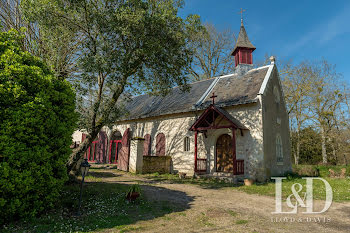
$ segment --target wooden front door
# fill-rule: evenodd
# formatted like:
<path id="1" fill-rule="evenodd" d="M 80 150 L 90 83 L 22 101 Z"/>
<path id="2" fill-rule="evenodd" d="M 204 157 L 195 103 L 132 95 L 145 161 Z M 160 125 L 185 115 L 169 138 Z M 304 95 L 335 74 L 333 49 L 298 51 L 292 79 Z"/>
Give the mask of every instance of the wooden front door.
<path id="1" fill-rule="evenodd" d="M 233 162 L 232 141 L 232 137 L 227 134 L 223 134 L 217 139 L 216 148 L 216 171 L 219 172 L 233 172 L 234 167 L 233 166 Z"/>

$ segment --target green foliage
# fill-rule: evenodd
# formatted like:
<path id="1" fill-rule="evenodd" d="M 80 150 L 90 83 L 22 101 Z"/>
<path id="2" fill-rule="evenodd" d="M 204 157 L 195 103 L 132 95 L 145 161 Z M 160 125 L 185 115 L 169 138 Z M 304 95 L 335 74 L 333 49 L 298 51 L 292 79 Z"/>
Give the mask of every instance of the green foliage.
<path id="1" fill-rule="evenodd" d="M 341 169 L 344 168 L 345 168 L 347 172 L 346 175 L 349 176 L 350 176 L 350 168 L 349 164 L 347 167 L 346 165 L 340 166 L 326 166 L 322 165 L 324 166 L 317 166 L 320 172 L 320 176 L 323 177 L 330 177 L 330 174 L 329 169 L 332 169 L 335 173 L 339 175 L 341 173 Z"/>
<path id="2" fill-rule="evenodd" d="M 0 32 L 0 210 L 0 223 L 22 217 L 34 216 L 53 205 L 57 199 L 62 186 L 67 179 L 65 164 L 70 153 L 71 136 L 74 129 L 76 120 L 75 107 L 75 95 L 69 83 L 55 78 L 49 68 L 38 58 L 24 51 L 20 47 L 21 36 L 15 31 Z"/>
<path id="3" fill-rule="evenodd" d="M 315 130 L 311 127 L 303 128 L 299 133 L 299 141 L 300 145 L 299 158 L 299 164 L 312 164 L 314 165 L 322 163 L 322 154 L 321 137 L 320 133 Z M 294 155 L 297 151 L 297 147 L 298 137 L 297 132 L 292 132 L 291 136 L 292 146 L 292 152 Z M 328 163 L 332 164 L 336 164 L 336 158 L 329 155 L 328 158 Z M 331 148 L 331 140 L 326 143 L 326 149 L 328 153 L 332 151 Z"/>
<path id="4" fill-rule="evenodd" d="M 129 189 L 126 195 L 133 193 L 137 193 L 141 194 L 141 190 L 142 192 L 140 185 L 136 184 L 133 184 Z"/>
<path id="5" fill-rule="evenodd" d="M 333 190 L 333 201 L 340 202 L 346 201 L 350 201 L 350 193 L 348 189 L 349 185 L 349 179 L 327 178 L 323 178 L 329 183 Z M 258 183 L 251 186 L 241 186 L 237 188 L 233 188 L 238 190 L 243 191 L 249 194 L 255 194 L 264 195 L 275 197 L 276 193 L 275 189 L 276 189 L 274 182 L 267 182 L 269 183 L 260 184 Z M 293 178 L 295 179 L 283 180 L 282 185 L 282 197 L 286 198 L 293 193 L 291 188 L 295 183 L 299 183 L 304 186 L 301 192 L 305 192 L 306 188 L 306 180 L 301 178 Z M 325 186 L 323 182 L 319 180 L 313 180 L 313 195 L 314 199 L 321 200 L 325 200 Z"/>
<path id="6" fill-rule="evenodd" d="M 320 134 L 310 127 L 303 129 L 299 132 L 300 153 L 299 151 L 299 164 L 317 164 L 321 162 L 322 162 L 321 138 Z M 297 132 L 292 132 L 291 138 L 292 144 L 292 153 L 296 153 L 297 149 L 297 147 L 298 137 Z"/>
<path id="7" fill-rule="evenodd" d="M 69 35 L 75 34 L 74 42 L 80 45 L 75 55 L 76 59 L 75 68 L 79 71 L 72 81 L 76 84 L 79 101 L 78 109 L 81 113 L 80 126 L 88 130 L 95 128 L 93 121 L 105 125 L 109 123 L 114 123 L 117 118 L 124 114 L 122 105 L 117 101 L 121 93 L 134 95 L 140 93 L 167 94 L 171 87 L 178 85 L 183 89 L 187 88 L 187 72 L 192 60 L 192 50 L 188 47 L 189 33 L 197 30 L 199 22 L 198 17 L 192 15 L 185 20 L 178 16 L 178 8 L 183 5 L 183 1 L 166 0 L 162 1 L 146 0 L 109 0 L 105 1 L 99 0 L 56 0 L 52 1 L 42 0 L 33 1 L 23 0 L 22 7 L 26 16 L 31 22 L 36 23 L 45 31 L 57 30 L 57 25 Z M 63 41 L 66 34 L 62 34 Z"/>
<path id="8" fill-rule="evenodd" d="M 293 166 L 293 172 L 296 174 L 301 177 L 318 177 L 320 174 L 320 172 L 317 166 L 311 165 L 300 165 L 296 166 Z"/>
<path id="9" fill-rule="evenodd" d="M 126 99 L 131 95 L 146 93 L 156 95 L 166 95 L 175 86 L 180 86 L 182 90 L 188 90 L 188 71 L 192 61 L 193 51 L 188 45 L 190 40 L 189 33 L 198 29 L 199 18 L 192 15 L 185 20 L 178 15 L 178 10 L 183 4 L 183 0 L 54 0 L 50 1 L 44 0 L 23 0 L 21 3 L 24 14 L 30 22 L 40 26 L 41 30 L 48 32 L 55 31 L 58 26 L 63 33 L 61 37 L 57 32 L 57 41 L 64 41 L 66 35 L 71 36 L 69 42 L 75 44 L 76 51 L 68 56 L 74 58 L 74 76 L 69 79 L 75 84 L 77 93 L 77 109 L 80 114 L 79 127 L 87 130 L 87 138 L 71 156 L 67 165 L 69 171 L 73 171 L 89 145 L 104 126 L 113 124 L 122 117 L 128 116 L 124 108 Z"/>

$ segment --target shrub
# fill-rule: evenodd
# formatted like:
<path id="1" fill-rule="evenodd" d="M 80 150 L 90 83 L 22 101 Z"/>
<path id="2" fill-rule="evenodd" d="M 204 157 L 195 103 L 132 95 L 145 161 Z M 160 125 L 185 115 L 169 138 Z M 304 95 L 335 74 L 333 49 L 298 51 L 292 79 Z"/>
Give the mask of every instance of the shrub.
<path id="1" fill-rule="evenodd" d="M 75 94 L 68 82 L 55 78 L 50 69 L 38 58 L 21 49 L 20 42 L 23 38 L 16 31 L 0 32 L 0 210 L 0 223 L 22 217 L 29 217 L 34 216 L 46 209 L 52 207 L 57 199 L 62 186 L 67 179 L 65 164 L 70 153 L 71 138 L 77 117 L 75 111 Z"/>
<path id="2" fill-rule="evenodd" d="M 346 170 L 346 176 L 349 176 L 350 166 L 342 165 L 335 166 L 333 165 L 319 165 L 318 168 L 320 172 L 320 176 L 323 177 L 330 177 L 334 176 L 336 177 L 341 175 L 341 169 L 345 168 Z M 334 174 L 331 174 L 330 170 L 333 171 Z"/>
<path id="3" fill-rule="evenodd" d="M 318 170 L 317 166 L 311 165 L 296 165 L 298 166 L 293 166 L 293 173 L 294 173 L 301 177 L 318 177 L 320 175 L 319 168 Z"/>

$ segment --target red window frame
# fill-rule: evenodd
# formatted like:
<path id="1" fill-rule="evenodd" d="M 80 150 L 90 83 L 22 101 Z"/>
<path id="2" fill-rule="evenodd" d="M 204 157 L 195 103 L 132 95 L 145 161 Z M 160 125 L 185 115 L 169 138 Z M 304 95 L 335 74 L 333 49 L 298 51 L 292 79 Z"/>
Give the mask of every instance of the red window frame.
<path id="1" fill-rule="evenodd" d="M 113 164 L 117 164 L 119 151 L 118 150 L 118 145 L 122 145 L 122 140 L 110 140 L 109 153 L 109 162 L 111 165 L 112 150 L 112 146 L 114 142 L 116 145 L 115 155 L 115 159 Z"/>
<path id="2" fill-rule="evenodd" d="M 96 162 L 95 158 L 96 150 L 96 144 L 98 144 L 98 141 L 93 141 L 89 147 L 87 152 L 85 152 L 85 154 L 84 158 L 87 158 L 89 162 Z M 93 146 L 92 161 L 91 158 L 91 147 Z"/>

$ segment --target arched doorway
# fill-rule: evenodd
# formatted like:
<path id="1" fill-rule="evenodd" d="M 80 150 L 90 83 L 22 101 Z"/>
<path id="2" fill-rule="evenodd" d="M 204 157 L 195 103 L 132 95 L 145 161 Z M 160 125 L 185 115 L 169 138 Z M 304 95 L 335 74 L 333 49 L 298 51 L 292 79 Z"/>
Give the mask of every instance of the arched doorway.
<path id="1" fill-rule="evenodd" d="M 223 134 L 217 139 L 216 146 L 216 171 L 219 172 L 233 172 L 234 169 L 233 164 L 232 140 L 231 136 L 227 134 Z"/>
<path id="2" fill-rule="evenodd" d="M 118 131 L 116 131 L 112 134 L 109 147 L 109 163 L 116 164 L 118 164 L 117 163 L 119 152 L 122 146 L 121 144 L 122 136 L 120 132 Z"/>

